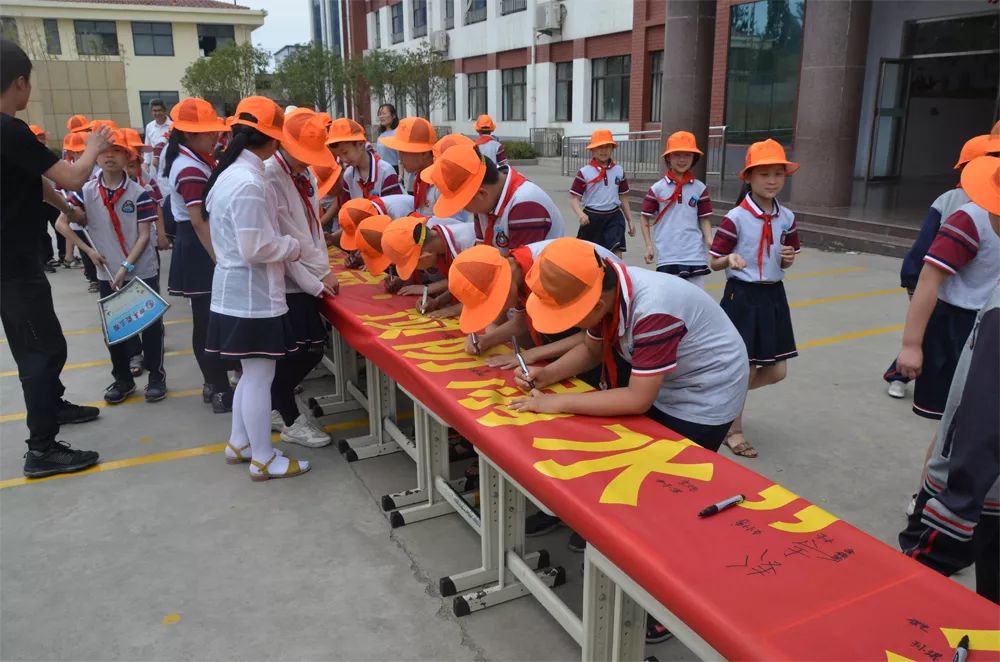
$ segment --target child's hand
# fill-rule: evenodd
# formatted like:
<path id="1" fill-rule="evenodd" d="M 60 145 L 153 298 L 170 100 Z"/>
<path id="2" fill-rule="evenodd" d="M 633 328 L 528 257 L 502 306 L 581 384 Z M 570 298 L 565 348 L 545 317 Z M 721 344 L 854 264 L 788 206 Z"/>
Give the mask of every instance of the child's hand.
<path id="1" fill-rule="evenodd" d="M 388 275 L 383 280 L 384 289 L 391 294 L 397 293 L 402 286 L 404 281 L 397 277 Z"/>
<path id="2" fill-rule="evenodd" d="M 523 390 L 529 392 L 535 389 L 539 389 L 549 385 L 545 372 L 544 366 L 536 366 L 528 365 L 528 371 L 527 376 L 519 367 L 514 370 L 514 374 L 515 384 Z"/>
<path id="3" fill-rule="evenodd" d="M 426 315 L 430 318 L 437 319 L 457 317 L 461 310 L 460 306 L 455 304 L 444 307 L 440 307 Z"/>
<path id="4" fill-rule="evenodd" d="M 100 253 L 95 250 L 91 248 L 86 251 L 87 254 L 91 261 L 94 263 L 95 267 L 101 267 L 106 265 L 106 260 Z M 66 259 L 68 262 L 71 258 L 71 257 Z"/>
<path id="5" fill-rule="evenodd" d="M 781 246 L 780 251 L 782 269 L 786 269 L 794 263 L 796 256 L 794 248 L 790 246 Z"/>
<path id="6" fill-rule="evenodd" d="M 581 212 L 578 216 L 580 225 L 582 226 L 586 226 L 590 223 L 590 219 L 589 218 L 586 214 Z"/>
<path id="7" fill-rule="evenodd" d="M 630 221 L 629 220 L 627 229 L 629 237 L 634 237 L 636 234 L 636 230 L 634 224 Z"/>
<path id="8" fill-rule="evenodd" d="M 401 287 L 398 291 L 398 294 L 404 296 L 422 296 L 424 285 L 418 285 L 412 284 Z"/>
<path id="9" fill-rule="evenodd" d="M 441 304 L 438 297 L 429 296 L 427 299 L 425 305 L 422 299 L 418 301 L 416 307 L 417 311 L 425 315 L 440 308 Z"/>
<path id="10" fill-rule="evenodd" d="M 922 372 L 923 354 L 921 346 L 906 347 L 905 345 L 899 354 L 896 362 L 897 370 L 905 377 L 911 380 L 918 378 Z"/>
<path id="11" fill-rule="evenodd" d="M 655 259 L 655 255 L 653 247 L 647 247 L 644 256 L 644 260 L 646 264 L 652 264 Z"/>
<path id="12" fill-rule="evenodd" d="M 481 354 L 481 336 L 479 339 L 480 343 L 480 347 L 478 350 L 472 339 L 472 334 L 466 336 L 465 345 L 464 343 L 463 351 L 467 354 L 471 356 L 477 356 Z M 486 364 L 489 364 L 488 359 Z"/>
<path id="13" fill-rule="evenodd" d="M 510 354 L 506 354 L 490 356 L 486 358 L 486 364 L 491 367 L 507 370 L 513 369 L 518 367 L 518 363 L 514 355 L 511 352 Z"/>
<path id="14" fill-rule="evenodd" d="M 117 272 L 111 284 L 112 288 L 116 290 L 121 287 L 127 274 L 128 273 L 124 267 L 120 267 Z"/>
<path id="15" fill-rule="evenodd" d="M 322 280 L 323 286 L 323 294 L 333 297 L 339 293 L 339 281 L 336 276 L 336 275 L 331 272 L 326 275 Z"/>
<path id="16" fill-rule="evenodd" d="M 344 263 L 345 268 L 352 269 L 357 269 L 363 266 L 364 262 L 359 251 L 351 251 L 347 253 Z"/>
<path id="17" fill-rule="evenodd" d="M 158 234 L 157 236 L 156 249 L 160 251 L 170 250 L 171 244 L 169 239 L 166 235 L 162 235 Z"/>
<path id="18" fill-rule="evenodd" d="M 747 264 L 743 257 L 736 253 L 732 253 L 727 256 L 727 267 L 736 270 L 742 270 L 746 268 Z"/>
<path id="19" fill-rule="evenodd" d="M 518 398 L 513 400 L 508 404 L 508 408 L 514 411 L 545 413 L 555 414 L 562 413 L 559 403 L 559 397 L 555 394 L 545 394 L 534 388 L 526 397 Z"/>
<path id="20" fill-rule="evenodd" d="M 77 224 L 83 227 L 87 226 L 87 219 L 86 214 L 83 209 L 79 208 L 80 207 L 71 206 L 72 214 L 73 218 L 69 220 L 71 220 Z"/>

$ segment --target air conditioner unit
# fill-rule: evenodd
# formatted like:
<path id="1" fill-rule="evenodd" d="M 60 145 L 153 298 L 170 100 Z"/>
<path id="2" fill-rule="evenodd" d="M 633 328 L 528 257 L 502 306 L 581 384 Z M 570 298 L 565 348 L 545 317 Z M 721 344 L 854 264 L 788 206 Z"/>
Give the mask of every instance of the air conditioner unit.
<path id="1" fill-rule="evenodd" d="M 535 23 L 537 32 L 546 34 L 550 34 L 561 31 L 562 24 L 566 14 L 566 8 L 561 2 L 553 1 L 539 3 L 536 7 L 536 19 Z"/>
<path id="2" fill-rule="evenodd" d="M 431 51 L 440 54 L 447 54 L 449 46 L 449 38 L 447 32 L 443 30 L 435 31 L 430 34 L 429 41 Z"/>

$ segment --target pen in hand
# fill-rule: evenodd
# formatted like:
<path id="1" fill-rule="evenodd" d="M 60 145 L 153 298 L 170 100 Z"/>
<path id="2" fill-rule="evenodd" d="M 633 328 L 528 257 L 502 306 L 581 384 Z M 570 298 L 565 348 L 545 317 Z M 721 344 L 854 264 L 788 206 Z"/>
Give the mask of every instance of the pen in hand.
<path id="1" fill-rule="evenodd" d="M 530 379 L 527 365 L 523 358 L 518 341 L 515 335 L 511 339 L 514 350 L 514 354 L 529 386 L 531 389 L 535 389 L 535 385 L 534 380 Z"/>

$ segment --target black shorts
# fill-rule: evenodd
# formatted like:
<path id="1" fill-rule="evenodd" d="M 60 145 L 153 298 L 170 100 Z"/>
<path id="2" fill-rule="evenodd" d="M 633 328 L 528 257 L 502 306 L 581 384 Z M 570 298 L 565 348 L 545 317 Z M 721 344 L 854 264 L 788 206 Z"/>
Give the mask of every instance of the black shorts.
<path id="1" fill-rule="evenodd" d="M 653 406 L 647 411 L 645 415 L 706 449 L 717 452 L 724 440 L 728 431 L 732 425 L 732 421 L 723 424 L 711 425 L 692 422 L 677 418 Z"/>
<path id="2" fill-rule="evenodd" d="M 744 340 L 751 365 L 770 365 L 798 356 L 796 348 L 788 303 L 782 283 L 751 283 L 731 278 L 727 282 L 721 303 L 722 307 Z"/>
<path id="3" fill-rule="evenodd" d="M 658 265 L 655 271 L 677 276 L 683 279 L 688 279 L 699 276 L 709 275 L 711 271 L 708 265 L 692 265 L 670 264 Z"/>
<path id="4" fill-rule="evenodd" d="M 299 347 L 292 324 L 287 315 L 268 318 L 242 318 L 222 314 L 211 311 L 206 335 L 205 352 L 227 359 L 237 360 L 259 358 L 276 360 L 296 351 Z"/>
<path id="5" fill-rule="evenodd" d="M 922 417 L 937 420 L 941 419 L 945 408 L 952 379 L 962 350 L 974 326 L 977 312 L 957 307 L 940 300 L 939 299 L 929 319 L 924 335 L 922 347 L 923 355 L 923 364 L 921 374 L 916 380 L 912 408 L 914 413 Z"/>
<path id="6" fill-rule="evenodd" d="M 626 251 L 625 238 L 626 220 L 623 212 L 620 207 L 610 211 L 603 212 L 587 209 L 583 210 L 591 221 L 586 225 L 581 225 L 576 238 L 597 244 L 611 251 Z"/>

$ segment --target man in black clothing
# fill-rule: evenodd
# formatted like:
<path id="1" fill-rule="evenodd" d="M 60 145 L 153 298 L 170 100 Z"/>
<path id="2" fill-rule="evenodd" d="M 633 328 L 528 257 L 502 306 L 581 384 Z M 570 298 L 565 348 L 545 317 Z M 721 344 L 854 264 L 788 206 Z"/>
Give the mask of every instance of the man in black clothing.
<path id="1" fill-rule="evenodd" d="M 74 215 L 64 198 L 42 179 L 43 175 L 64 189 L 77 190 L 87 181 L 99 152 L 106 148 L 110 131 L 105 126 L 95 130 L 88 139 L 85 154 L 73 165 L 58 158 L 37 140 L 25 123 L 13 115 L 26 107 L 31 93 L 31 63 L 24 51 L 12 41 L 4 39 L 0 43 L 0 316 L 10 349 L 17 365 L 27 411 L 27 423 L 30 434 L 23 473 L 30 478 L 81 470 L 96 463 L 99 453 L 72 449 L 66 442 L 55 440 L 61 424 L 85 422 L 97 418 L 99 409 L 71 404 L 63 399 L 64 388 L 59 377 L 67 356 L 67 346 L 54 310 L 50 288 L 43 271 L 40 241 L 47 230 L 45 221 L 39 213 L 39 203 L 43 200 L 65 213 Z"/>

